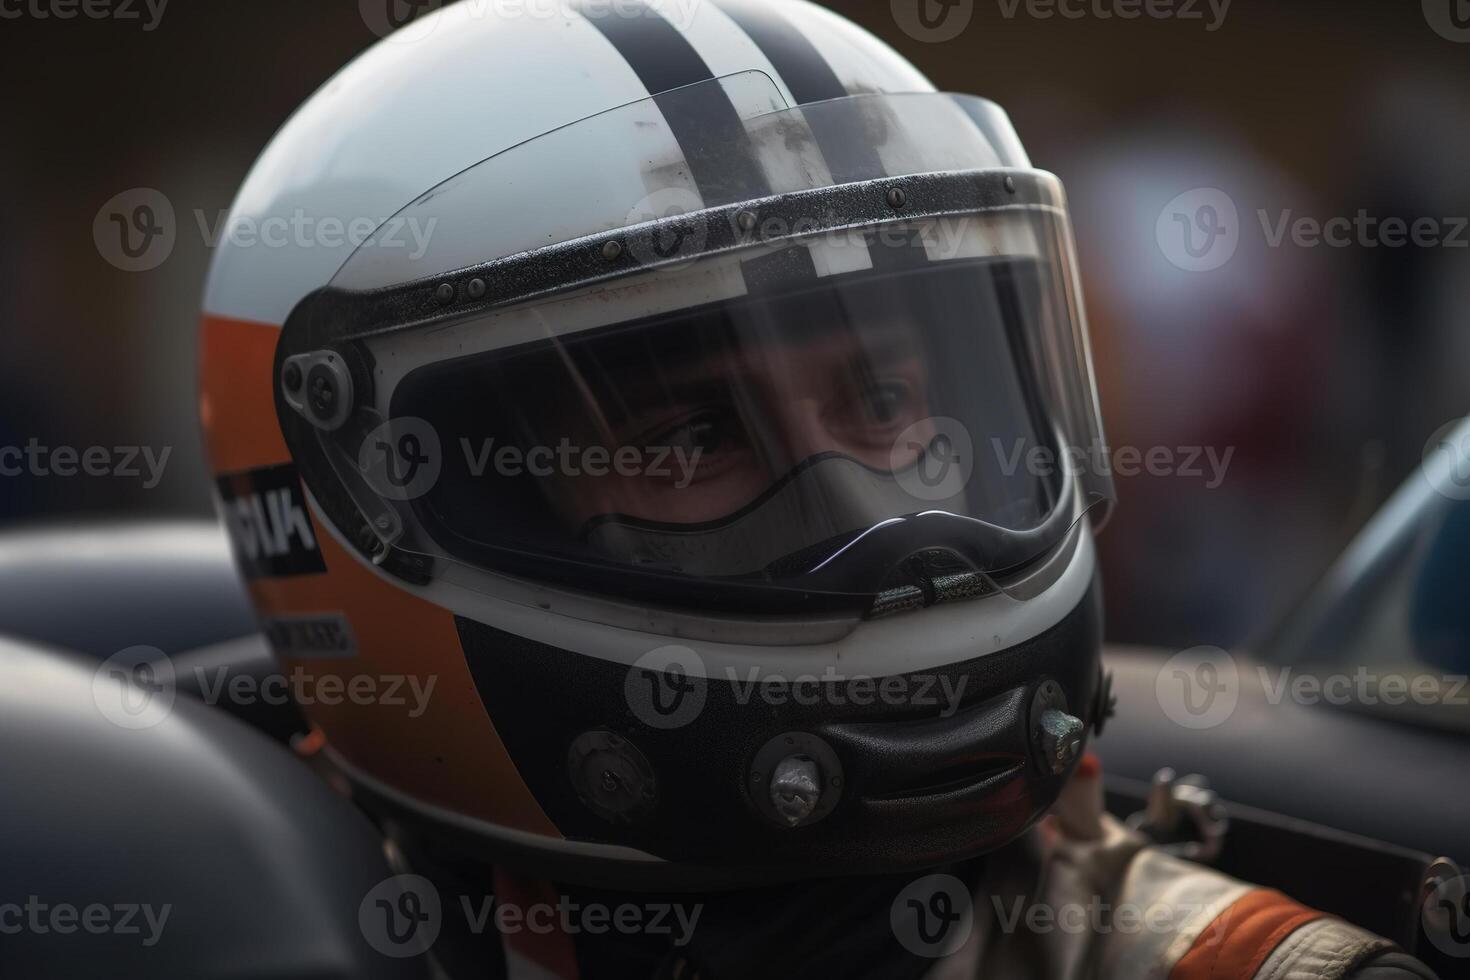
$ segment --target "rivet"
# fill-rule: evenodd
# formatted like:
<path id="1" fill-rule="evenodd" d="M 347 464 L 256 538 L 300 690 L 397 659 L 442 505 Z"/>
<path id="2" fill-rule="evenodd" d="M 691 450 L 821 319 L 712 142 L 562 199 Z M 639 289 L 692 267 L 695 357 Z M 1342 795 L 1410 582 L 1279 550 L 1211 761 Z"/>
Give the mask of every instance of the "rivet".
<path id="1" fill-rule="evenodd" d="M 1004 177 L 1004 186 L 1007 192 L 1015 194 L 1016 188 L 1015 182 L 1012 176 L 1008 175 Z"/>
<path id="2" fill-rule="evenodd" d="M 737 213 L 736 219 L 738 227 L 743 231 L 747 232 L 751 230 L 755 227 L 757 220 L 756 215 L 751 211 L 747 210 L 743 210 Z"/>
<path id="3" fill-rule="evenodd" d="M 609 261 L 615 260 L 622 254 L 623 248 L 620 242 L 613 240 L 609 240 L 602 246 L 602 254 L 603 258 Z"/>
<path id="4" fill-rule="evenodd" d="M 467 292 L 470 298 L 478 300 L 484 296 L 486 292 L 486 285 L 483 279 L 475 278 L 468 283 Z"/>
<path id="5" fill-rule="evenodd" d="M 906 203 L 906 194 L 902 188 L 894 187 L 888 190 L 886 199 L 890 207 L 897 209 L 904 207 Z"/>
<path id="6" fill-rule="evenodd" d="M 287 390 L 294 392 L 300 389 L 303 378 L 302 371 L 299 364 L 295 362 L 292 362 L 287 364 L 284 370 L 283 378 Z"/>
<path id="7" fill-rule="evenodd" d="M 455 290 L 452 284 L 448 283 L 442 283 L 437 288 L 435 294 L 436 300 L 441 304 L 449 304 L 455 299 Z"/>

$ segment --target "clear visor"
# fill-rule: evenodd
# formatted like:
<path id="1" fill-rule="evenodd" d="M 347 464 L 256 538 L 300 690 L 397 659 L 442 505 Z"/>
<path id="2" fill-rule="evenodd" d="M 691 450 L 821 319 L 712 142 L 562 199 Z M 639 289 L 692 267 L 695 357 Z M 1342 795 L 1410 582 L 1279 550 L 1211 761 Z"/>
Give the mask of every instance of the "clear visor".
<path id="1" fill-rule="evenodd" d="M 371 368 L 371 396 L 346 425 L 313 436 L 354 506 L 385 547 L 422 558 L 426 569 L 471 568 L 659 602 L 756 610 L 870 599 L 898 587 L 958 574 L 1001 580 L 1064 544 L 1078 519 L 1113 496 L 1102 447 L 1065 216 L 1058 197 L 964 213 L 842 224 L 819 233 L 765 235 L 726 249 L 680 243 L 653 255 L 646 270 L 426 326 L 360 330 L 335 324 L 325 330 Z M 938 163 L 993 169 L 1018 159 L 989 103 L 931 95 L 857 97 L 795 109 L 765 108 L 734 122 L 756 167 L 727 177 L 720 194 L 751 201 L 750 178 L 789 190 L 935 170 Z M 518 154 L 549 160 L 534 143 L 569 141 L 569 127 L 490 160 L 416 202 L 404 215 L 438 219 L 425 261 L 400 265 L 361 250 L 333 284 L 345 294 L 377 291 L 473 267 L 528 245 L 473 204 L 516 197 L 481 181 L 535 172 Z M 669 108 L 651 100 L 576 124 L 628 135 L 627 122 L 668 120 Z M 574 235 L 630 227 L 590 205 Z M 715 208 L 708 171 L 673 185 Z M 734 101 L 753 97 L 754 79 L 708 82 Z M 643 144 L 642 187 L 663 169 Z M 578 199 L 618 201 L 611 190 Z"/>

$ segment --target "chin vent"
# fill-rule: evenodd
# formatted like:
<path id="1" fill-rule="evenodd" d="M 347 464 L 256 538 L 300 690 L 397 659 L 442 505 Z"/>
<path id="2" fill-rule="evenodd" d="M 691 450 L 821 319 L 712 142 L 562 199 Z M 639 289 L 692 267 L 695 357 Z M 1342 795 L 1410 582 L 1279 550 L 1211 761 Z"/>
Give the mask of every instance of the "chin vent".
<path id="1" fill-rule="evenodd" d="M 936 603 L 970 599 L 995 593 L 996 589 L 987 577 L 951 552 L 939 549 L 929 549 L 912 555 L 890 575 L 868 612 L 868 618 L 878 618 L 929 606 Z"/>

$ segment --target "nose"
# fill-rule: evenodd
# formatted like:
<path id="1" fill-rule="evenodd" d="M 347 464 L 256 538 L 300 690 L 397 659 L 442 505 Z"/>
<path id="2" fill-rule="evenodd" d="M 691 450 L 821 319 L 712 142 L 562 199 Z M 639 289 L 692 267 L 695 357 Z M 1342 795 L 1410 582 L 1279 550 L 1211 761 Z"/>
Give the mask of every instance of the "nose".
<path id="1" fill-rule="evenodd" d="M 788 397 L 780 400 L 773 406 L 775 417 L 774 421 L 781 447 L 787 455 L 788 468 L 816 455 L 840 448 L 823 422 L 820 403 L 817 399 L 809 397 Z"/>

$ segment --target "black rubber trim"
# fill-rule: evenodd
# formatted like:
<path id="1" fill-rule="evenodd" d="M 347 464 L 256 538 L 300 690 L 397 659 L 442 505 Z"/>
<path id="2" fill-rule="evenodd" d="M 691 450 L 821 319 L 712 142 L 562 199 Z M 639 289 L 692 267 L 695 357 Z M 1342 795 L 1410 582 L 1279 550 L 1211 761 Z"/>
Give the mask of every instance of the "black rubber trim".
<path id="1" fill-rule="evenodd" d="M 357 292 L 329 286 L 308 295 L 288 318 L 287 330 L 302 335 L 292 346 L 297 352 L 327 346 L 343 340 L 401 331 L 454 320 L 645 271 L 759 245 L 777 245 L 781 239 L 764 237 L 766 228 L 800 229 L 804 235 L 875 229 L 901 221 L 978 213 L 1008 207 L 1063 210 L 1064 201 L 1058 180 L 1046 172 L 997 169 L 963 171 L 891 177 L 770 196 L 580 238 L 390 287 Z M 700 253 L 665 255 L 659 244 L 671 240 L 701 242 Z M 906 204 L 897 212 L 889 202 L 889 190 L 902 189 Z M 467 285 L 476 278 L 485 286 L 482 294 L 473 299 Z M 881 250 L 915 252 L 915 261 L 925 261 L 923 249 L 903 248 Z M 440 285 L 452 287 L 453 297 L 448 303 L 440 299 Z"/>
<path id="2" fill-rule="evenodd" d="M 629 701 L 630 667 L 540 643 L 458 616 L 455 620 L 475 687 L 513 762 L 544 812 L 569 840 L 630 847 L 687 869 L 691 887 L 736 879 L 777 880 L 831 875 L 897 873 L 990 850 L 1021 834 L 1051 804 L 1069 774 L 1044 771 L 1035 758 L 1027 707 L 1042 680 L 1055 680 L 1089 725 L 1099 676 L 1100 606 L 1095 587 L 1051 629 L 1004 650 L 906 675 L 910 690 L 932 699 L 863 703 L 843 698 L 752 700 L 748 675 L 716 671 L 699 685 L 702 700 L 693 716 L 675 728 L 652 727 Z M 826 739 L 840 759 L 845 783 L 830 815 L 815 825 L 791 829 L 772 826 L 751 798 L 753 759 L 772 737 L 804 731 Z M 610 823 L 582 804 L 566 771 L 566 747 L 588 730 L 613 731 L 635 746 L 657 774 L 657 797 L 642 821 Z M 634 879 L 651 870 L 645 866 L 626 869 Z M 938 694 L 956 692 L 957 708 Z"/>

